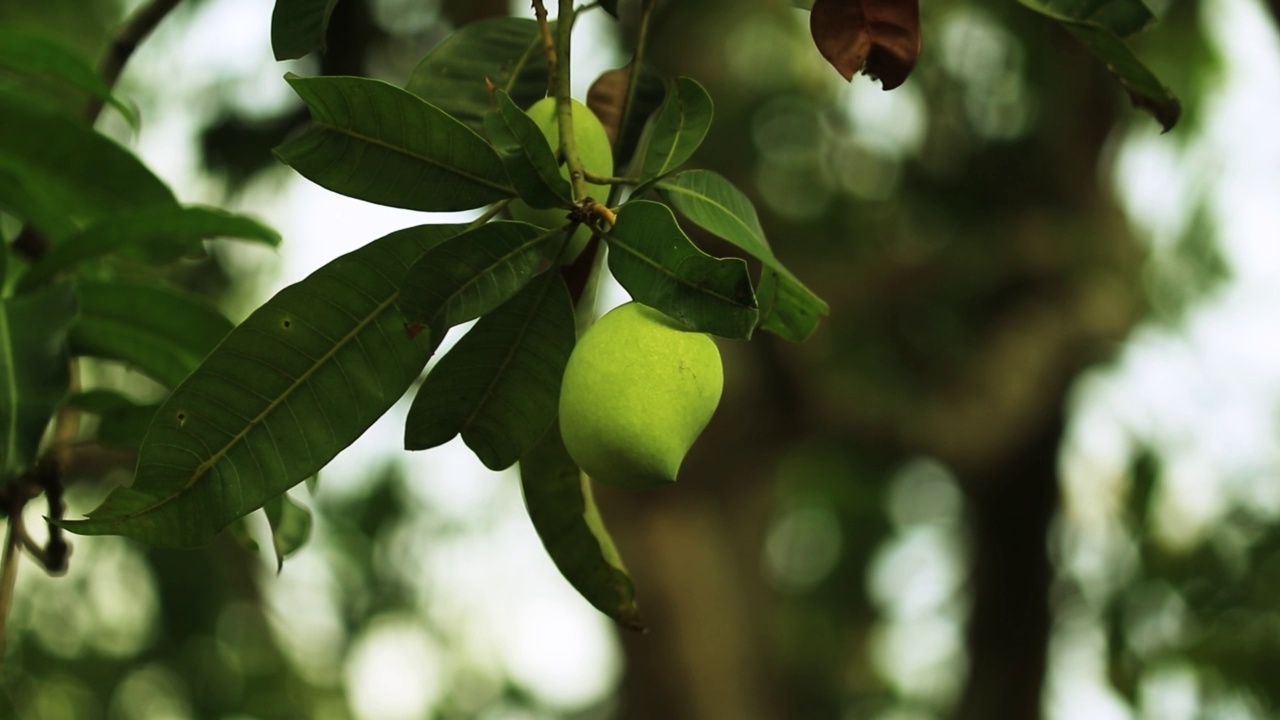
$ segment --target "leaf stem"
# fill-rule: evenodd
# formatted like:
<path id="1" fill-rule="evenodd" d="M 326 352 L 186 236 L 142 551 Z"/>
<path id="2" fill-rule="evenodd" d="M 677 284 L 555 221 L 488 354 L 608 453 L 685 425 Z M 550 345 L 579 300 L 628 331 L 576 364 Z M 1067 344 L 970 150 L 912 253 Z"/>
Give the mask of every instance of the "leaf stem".
<path id="1" fill-rule="evenodd" d="M 592 184 L 601 185 L 637 185 L 641 182 L 639 178 L 610 176 L 603 176 L 592 173 L 584 168 L 583 174 L 586 181 Z"/>
<path id="2" fill-rule="evenodd" d="M 474 229 L 485 224 L 494 218 L 512 202 L 513 198 L 508 198 L 497 202 L 484 213 L 466 226 L 468 230 Z"/>
<path id="3" fill-rule="evenodd" d="M 18 531 L 21 521 L 21 505 L 14 507 L 8 519 L 2 558 L 0 558 L 0 667 L 3 667 L 7 636 L 7 623 L 12 605 L 18 567 L 18 553 L 21 543 Z"/>
<path id="4" fill-rule="evenodd" d="M 114 88 L 128 61 L 139 45 L 182 0 L 152 0 L 134 12 L 115 34 L 98 66 L 99 74 L 109 89 Z M 83 117 L 90 126 L 95 123 L 103 108 L 104 100 L 98 96 L 89 100 L 84 109 Z"/>

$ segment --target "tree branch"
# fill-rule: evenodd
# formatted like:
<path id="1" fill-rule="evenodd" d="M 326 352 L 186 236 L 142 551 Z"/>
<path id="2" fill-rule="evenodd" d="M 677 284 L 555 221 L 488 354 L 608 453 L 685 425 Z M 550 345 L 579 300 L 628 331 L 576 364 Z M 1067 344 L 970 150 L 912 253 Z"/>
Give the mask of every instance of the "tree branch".
<path id="1" fill-rule="evenodd" d="M 152 0 L 136 11 L 115 34 L 98 67 L 99 74 L 109 89 L 114 87 L 130 58 L 140 44 L 171 11 L 179 4 L 182 0 Z M 91 125 L 96 121 L 103 107 L 104 100 L 96 97 L 89 100 L 84 111 L 84 119 Z"/>

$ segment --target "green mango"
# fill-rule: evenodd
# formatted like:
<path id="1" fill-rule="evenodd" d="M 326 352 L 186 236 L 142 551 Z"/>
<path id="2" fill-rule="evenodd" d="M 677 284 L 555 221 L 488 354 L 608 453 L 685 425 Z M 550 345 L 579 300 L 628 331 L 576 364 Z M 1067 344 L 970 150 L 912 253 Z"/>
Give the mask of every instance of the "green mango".
<path id="1" fill-rule="evenodd" d="M 577 100 L 571 100 L 574 134 L 577 151 L 585 169 L 592 174 L 609 178 L 613 173 L 613 154 L 607 133 L 594 112 Z M 513 219 L 546 228 L 560 227 L 567 223 L 569 211 L 563 208 L 535 209 L 518 199 L 508 206 Z M 560 144 L 559 129 L 555 98 L 547 97 L 535 103 L 525 112 L 535 122 L 550 144 L 554 152 L 558 152 Z M 570 263 L 580 254 L 592 235 L 592 230 L 584 225 L 577 229 L 564 256 L 564 264 Z M 588 196 L 600 202 L 605 202 L 610 192 L 610 186 L 587 183 Z M 561 175 L 569 180 L 570 171 L 566 164 L 561 164 Z"/>
<path id="2" fill-rule="evenodd" d="M 566 450 L 582 470 L 598 481 L 630 488 L 642 488 L 674 482 L 685 455 L 710 420 L 720 400 L 723 384 L 723 370 L 719 351 L 708 335 L 682 330 L 665 314 L 633 301 L 607 313 L 584 333 L 571 355 L 564 374 L 559 405 L 560 428 Z"/>

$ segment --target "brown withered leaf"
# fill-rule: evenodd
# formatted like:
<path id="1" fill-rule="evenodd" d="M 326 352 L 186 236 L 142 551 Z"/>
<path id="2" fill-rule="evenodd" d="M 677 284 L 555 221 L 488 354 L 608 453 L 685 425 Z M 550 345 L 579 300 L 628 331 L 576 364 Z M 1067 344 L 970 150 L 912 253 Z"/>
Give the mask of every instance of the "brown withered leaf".
<path id="1" fill-rule="evenodd" d="M 879 79 L 886 91 L 895 88 L 904 82 L 915 66 L 921 47 L 918 0 L 816 0 L 812 8 L 810 22 L 811 33 L 820 52 L 846 80 L 851 81 L 857 71 Z"/>
<path id="2" fill-rule="evenodd" d="M 590 87 L 587 97 L 587 106 L 594 111 L 607 132 L 610 142 L 616 144 L 618 130 L 621 123 L 622 113 L 630 77 L 630 65 L 624 68 L 608 70 L 599 76 Z"/>

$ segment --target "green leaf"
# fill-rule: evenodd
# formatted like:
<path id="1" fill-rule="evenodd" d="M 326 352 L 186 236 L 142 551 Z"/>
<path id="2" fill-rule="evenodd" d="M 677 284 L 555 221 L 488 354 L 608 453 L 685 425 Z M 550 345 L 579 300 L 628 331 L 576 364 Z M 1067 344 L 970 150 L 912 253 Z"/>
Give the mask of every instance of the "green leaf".
<path id="1" fill-rule="evenodd" d="M 76 298 L 72 287 L 67 283 L 46 288 L 38 292 L 0 300 L 0 486 L 5 485 L 33 462 L 42 436 L 54 412 L 63 401 L 70 384 L 69 359 L 66 346 L 66 333 L 76 313 Z"/>
<path id="2" fill-rule="evenodd" d="M 359 436 L 403 394 L 422 370 L 439 340 L 427 331 L 411 338 L 395 308 L 399 293 L 397 280 L 423 253 L 461 231 L 460 226 L 420 226 L 396 232 L 337 259 L 277 294 L 233 331 L 161 407 L 141 449 L 134 483 L 116 490 L 84 520 L 63 522 L 69 531 L 85 534 L 120 534 L 157 545 L 190 547 L 207 542 L 222 528 L 315 473 Z"/>
<path id="3" fill-rule="evenodd" d="M 99 416 L 99 422 L 95 439 L 104 445 L 124 449 L 134 449 L 141 445 L 147 431 L 161 403 L 137 403 L 114 391 L 102 389 L 96 389 L 74 395 L 67 400 L 66 405 Z"/>
<path id="4" fill-rule="evenodd" d="M 7 177 L 0 184 L 17 187 L 26 198 L 39 200 L 41 208 L 59 208 L 62 214 L 53 223 L 36 225 L 56 239 L 75 226 L 126 209 L 176 204 L 173 194 L 142 162 L 118 144 L 72 118 L 42 109 L 0 92 L 0 114 L 5 128 L 0 134 L 0 177 Z M 34 223 L 47 222 L 49 217 L 25 217 L 21 208 L 12 208 L 6 197 L 0 196 L 0 203 L 15 210 L 20 218 Z"/>
<path id="5" fill-rule="evenodd" d="M 171 389 L 180 384 L 233 328 L 233 324 L 209 304 L 198 298 L 168 288 L 115 281 L 115 282 L 79 282 L 80 314 L 71 331 L 70 344 L 73 355 L 98 357 L 122 361 Z"/>
<path id="6" fill-rule="evenodd" d="M 502 304 L 512 297 L 536 274 L 547 267 L 546 257 L 556 257 L 547 247 L 563 241 L 563 229 L 549 231 L 526 223 L 500 221 L 489 223 L 459 235 L 431 250 L 409 269 L 403 279 L 400 306 L 408 322 L 436 329 L 437 334 L 443 334 L 449 327 L 477 318 Z"/>
<path id="7" fill-rule="evenodd" d="M 762 262 L 764 268 L 757 298 L 761 307 L 759 326 L 794 342 L 805 340 L 817 327 L 819 318 L 829 313 L 829 306 L 784 267 L 771 250 L 750 199 L 725 178 L 714 172 L 702 170 L 690 170 L 678 173 L 657 183 L 656 187 L 679 212 L 701 228 L 734 244 Z"/>
<path id="8" fill-rule="evenodd" d="M 1122 39 L 1147 27 L 1155 19 L 1140 0 L 1018 0 L 1026 7 L 1059 21 L 1096 56 L 1117 79 L 1135 105 L 1153 116 L 1167 133 L 1175 126 L 1181 114 L 1181 103 L 1138 58 Z"/>
<path id="9" fill-rule="evenodd" d="M 137 115 L 116 97 L 87 60 L 74 50 L 54 40 L 23 29 L 9 28 L 0 28 L 0 68 L 16 74 L 58 82 L 106 102 L 115 107 L 130 124 L 136 128 L 138 123 Z"/>
<path id="10" fill-rule="evenodd" d="M 713 105 L 710 97 L 700 84 L 688 77 L 680 77 L 673 84 L 669 84 L 666 98 L 661 107 L 647 120 L 632 166 L 639 169 L 638 176 L 643 182 L 635 191 L 636 197 L 645 191 L 653 181 L 676 170 L 688 160 L 701 144 L 709 129 L 713 118 Z"/>
<path id="11" fill-rule="evenodd" d="M 486 80 L 495 87 L 508 93 L 519 107 L 526 108 L 546 95 L 548 71 L 537 22 L 526 18 L 505 17 L 486 20 L 467 25 L 450 34 L 427 54 L 413 71 L 406 85 L 407 90 L 451 115 L 478 133 L 484 132 L 484 115 L 494 106 Z"/>
<path id="12" fill-rule="evenodd" d="M 553 422 L 546 434 L 520 461 L 521 483 L 529 516 L 548 553 L 564 577 L 593 606 L 629 629 L 640 631 L 644 629 L 635 599 L 634 587 L 593 500 L 590 481 L 577 467 L 564 448 L 557 423 Z"/>
<path id="13" fill-rule="evenodd" d="M 601 0 L 600 5 L 603 10 L 616 19 L 619 17 L 618 14 L 617 4 L 618 0 Z"/>
<path id="14" fill-rule="evenodd" d="M 81 231 L 57 243 L 46 256 L 30 268 L 20 281 L 20 288 L 32 288 L 51 280 L 59 273 L 73 268 L 88 260 L 128 249 L 135 249 L 162 256 L 165 250 L 181 250 L 205 238 L 226 237 L 279 245 L 280 237 L 274 230 L 251 218 L 208 207 L 173 205 L 133 210 L 105 217 Z"/>
<path id="15" fill-rule="evenodd" d="M 559 273 L 546 272 L 501 306 L 485 315 L 430 372 L 408 412 L 405 435 L 405 449 L 418 450 L 439 446 L 459 434 L 487 468 L 498 471 L 511 466 L 540 439 L 556 416 L 562 375 L 575 341 L 573 302 Z"/>
<path id="16" fill-rule="evenodd" d="M 325 39 L 330 18 L 337 0 L 276 0 L 271 19 L 271 40 L 274 56 L 277 61 L 300 58 L 319 48 L 322 53 L 326 48 Z"/>
<path id="17" fill-rule="evenodd" d="M 277 561 L 277 573 L 282 570 L 284 560 L 305 545 L 310 536 L 312 525 L 312 516 L 309 509 L 293 500 L 287 494 L 282 493 L 266 503 L 264 509 L 272 534 L 272 542 Z"/>
<path id="18" fill-rule="evenodd" d="M 613 275 L 635 300 L 658 309 L 689 330 L 710 333 L 733 339 L 749 339 L 759 316 L 746 262 L 737 258 L 715 258 L 700 251 L 681 230 L 667 205 L 650 201 L 631 201 L 620 208 L 617 223 L 606 236 L 609 243 L 608 263 Z"/>
<path id="19" fill-rule="evenodd" d="M 532 208 L 573 208 L 573 191 L 568 181 L 563 177 L 555 154 L 541 129 L 525 112 L 518 108 L 505 92 L 499 90 L 494 92 L 498 107 L 485 115 L 485 123 L 487 134 L 501 158 L 512 185 L 521 198 Z"/>
<path id="20" fill-rule="evenodd" d="M 289 73 L 287 81 L 310 108 L 314 124 L 300 136 L 276 148 L 275 154 L 305 177 L 329 190 L 373 203 L 421 211 L 458 211 L 476 208 L 514 195 L 499 157 L 483 138 L 439 109 L 405 91 L 380 81 L 353 77 L 302 78 Z"/>

